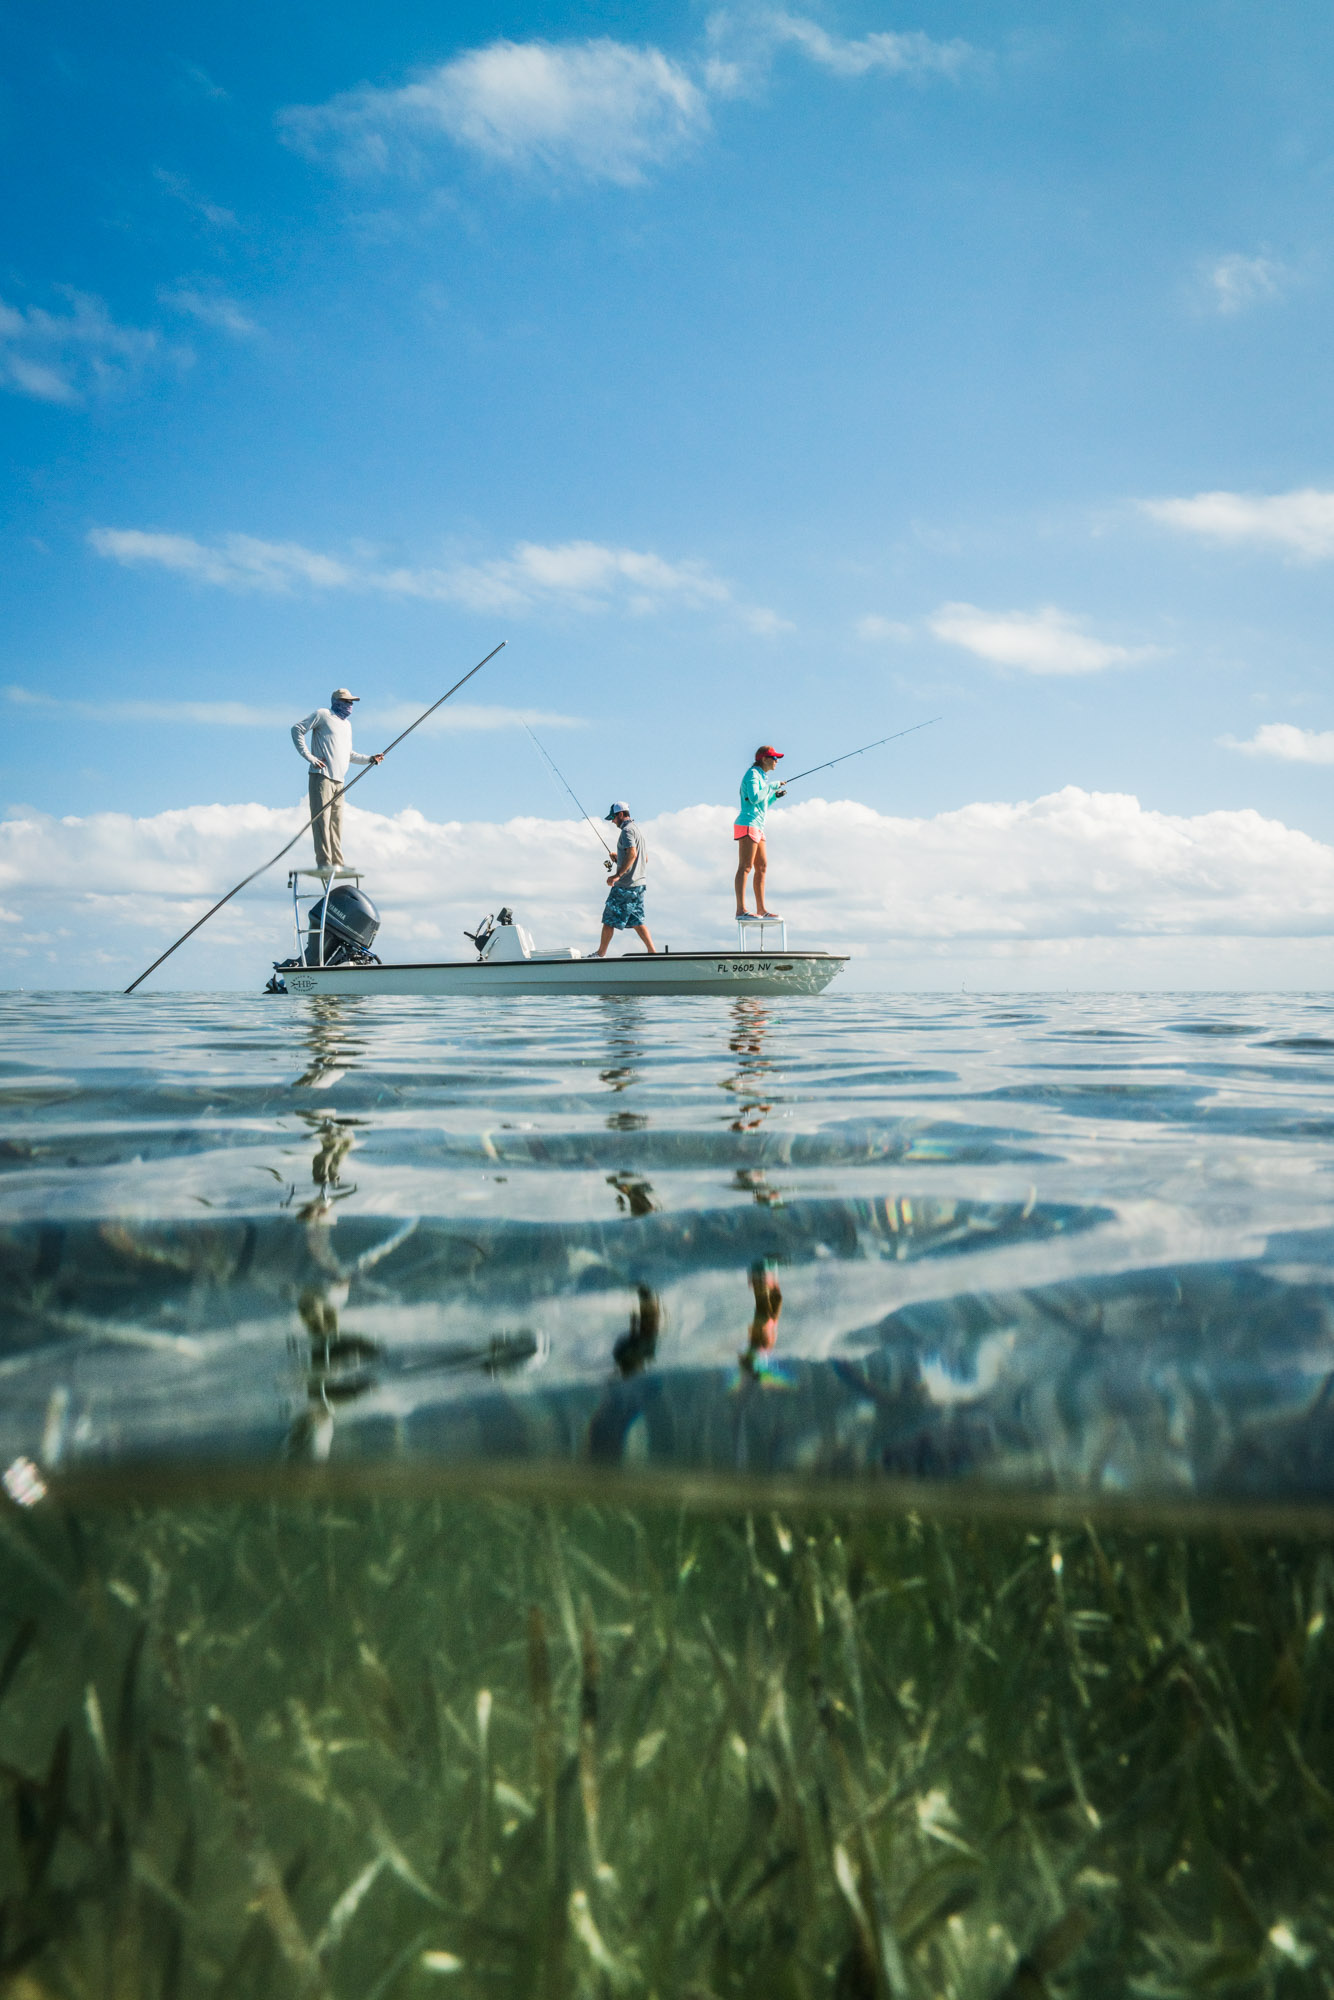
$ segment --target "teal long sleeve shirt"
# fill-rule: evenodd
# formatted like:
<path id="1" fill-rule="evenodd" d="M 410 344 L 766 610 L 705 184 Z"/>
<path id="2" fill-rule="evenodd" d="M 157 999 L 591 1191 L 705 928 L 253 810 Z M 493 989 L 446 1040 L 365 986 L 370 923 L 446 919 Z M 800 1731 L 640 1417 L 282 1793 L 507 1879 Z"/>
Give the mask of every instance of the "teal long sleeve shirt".
<path id="1" fill-rule="evenodd" d="M 757 837 L 763 834 L 768 806 L 781 785 L 781 780 L 775 775 L 765 775 L 757 765 L 752 765 L 743 778 L 740 791 L 740 809 L 737 816 L 736 825 L 754 828 Z"/>

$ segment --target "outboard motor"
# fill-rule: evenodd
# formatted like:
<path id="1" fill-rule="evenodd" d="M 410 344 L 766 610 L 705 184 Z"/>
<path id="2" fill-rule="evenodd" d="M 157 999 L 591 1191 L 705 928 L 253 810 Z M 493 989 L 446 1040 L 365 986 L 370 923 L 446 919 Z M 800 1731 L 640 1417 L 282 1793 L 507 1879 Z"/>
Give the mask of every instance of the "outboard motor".
<path id="1" fill-rule="evenodd" d="M 320 935 L 322 923 L 324 932 L 324 965 L 329 966 L 350 963 L 380 963 L 369 949 L 380 927 L 379 913 L 369 897 L 358 886 L 345 882 L 334 885 L 323 899 L 310 907 L 305 962 L 310 965 L 320 964 Z"/>

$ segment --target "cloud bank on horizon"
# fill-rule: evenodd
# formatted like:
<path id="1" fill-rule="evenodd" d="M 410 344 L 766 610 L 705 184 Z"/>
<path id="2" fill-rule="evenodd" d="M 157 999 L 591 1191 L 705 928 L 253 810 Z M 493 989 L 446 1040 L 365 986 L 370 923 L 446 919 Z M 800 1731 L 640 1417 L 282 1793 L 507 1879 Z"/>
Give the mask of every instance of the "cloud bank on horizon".
<path id="1" fill-rule="evenodd" d="M 1334 926 L 1334 848 L 1248 809 L 1182 816 L 1146 810 L 1134 797 L 1068 788 L 1033 801 L 979 803 L 924 819 L 895 818 L 846 800 L 813 799 L 776 813 L 771 863 L 794 938 L 871 956 L 950 947 L 1011 947 L 1025 943 L 1320 939 Z M 85 983 L 89 952 L 109 980 L 133 972 L 304 821 L 304 808 L 200 806 L 139 820 L 119 813 L 63 820 L 22 812 L 0 823 L 0 916 L 8 956 L 21 975 L 58 976 L 73 938 Z M 425 948 L 463 955 L 462 926 L 507 902 L 545 944 L 593 942 L 601 903 L 602 855 L 583 823 L 522 816 L 503 822 L 433 822 L 417 811 L 379 815 L 349 802 L 347 848 L 383 911 L 382 955 L 406 959 Z M 731 942 L 730 809 L 700 804 L 644 822 L 650 857 L 649 920 L 659 938 L 677 944 Z M 237 984 L 262 983 L 269 959 L 286 954 L 281 872 L 276 871 L 211 925 L 206 966 L 216 980 L 220 950 L 236 953 Z M 174 983 L 195 984 L 202 953 L 176 968 Z M 855 875 L 845 867 L 850 840 L 863 860 Z"/>

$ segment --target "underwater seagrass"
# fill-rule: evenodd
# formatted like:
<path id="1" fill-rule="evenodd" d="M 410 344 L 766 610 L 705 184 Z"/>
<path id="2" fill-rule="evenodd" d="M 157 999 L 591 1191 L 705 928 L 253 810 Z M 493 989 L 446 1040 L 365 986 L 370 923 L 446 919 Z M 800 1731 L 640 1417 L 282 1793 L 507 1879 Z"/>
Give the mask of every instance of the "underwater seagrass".
<path id="1" fill-rule="evenodd" d="M 0 1515 L 0 1990 L 10 2000 L 468 1996 L 835 1996 L 835 2000 L 1031 2000 L 1044 1994 L 1300 1996 L 1334 1992 L 1334 1711 L 1327 1658 L 1334 1563 L 1325 1543 L 895 1515 L 772 1514 L 333 1493 L 300 1500 L 64 1510 L 54 1500 Z"/>

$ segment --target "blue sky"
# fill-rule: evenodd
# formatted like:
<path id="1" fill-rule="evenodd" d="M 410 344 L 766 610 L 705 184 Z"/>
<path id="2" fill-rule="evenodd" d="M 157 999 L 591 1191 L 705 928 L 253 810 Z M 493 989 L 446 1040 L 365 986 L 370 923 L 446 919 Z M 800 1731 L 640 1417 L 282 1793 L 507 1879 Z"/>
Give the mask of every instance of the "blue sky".
<path id="1" fill-rule="evenodd" d="M 528 715 L 589 802 L 627 793 L 644 816 L 727 801 L 757 739 L 777 741 L 800 766 L 939 712 L 932 731 L 844 769 L 836 796 L 917 818 L 1076 788 L 1132 794 L 1159 815 L 1257 811 L 1332 842 L 1329 584 L 1334 538 L 1329 355 L 1334 19 L 1308 5 L 787 7 L 310 7 L 19 7 L 7 15 L 0 129 L 11 187 L 0 272 L 0 396 L 6 460 L 0 805 L 60 817 L 296 803 L 302 779 L 284 727 L 344 680 L 363 693 L 362 748 L 504 638 L 463 724 L 403 750 L 358 796 L 381 812 L 493 821 L 563 808 L 515 716 Z"/>

